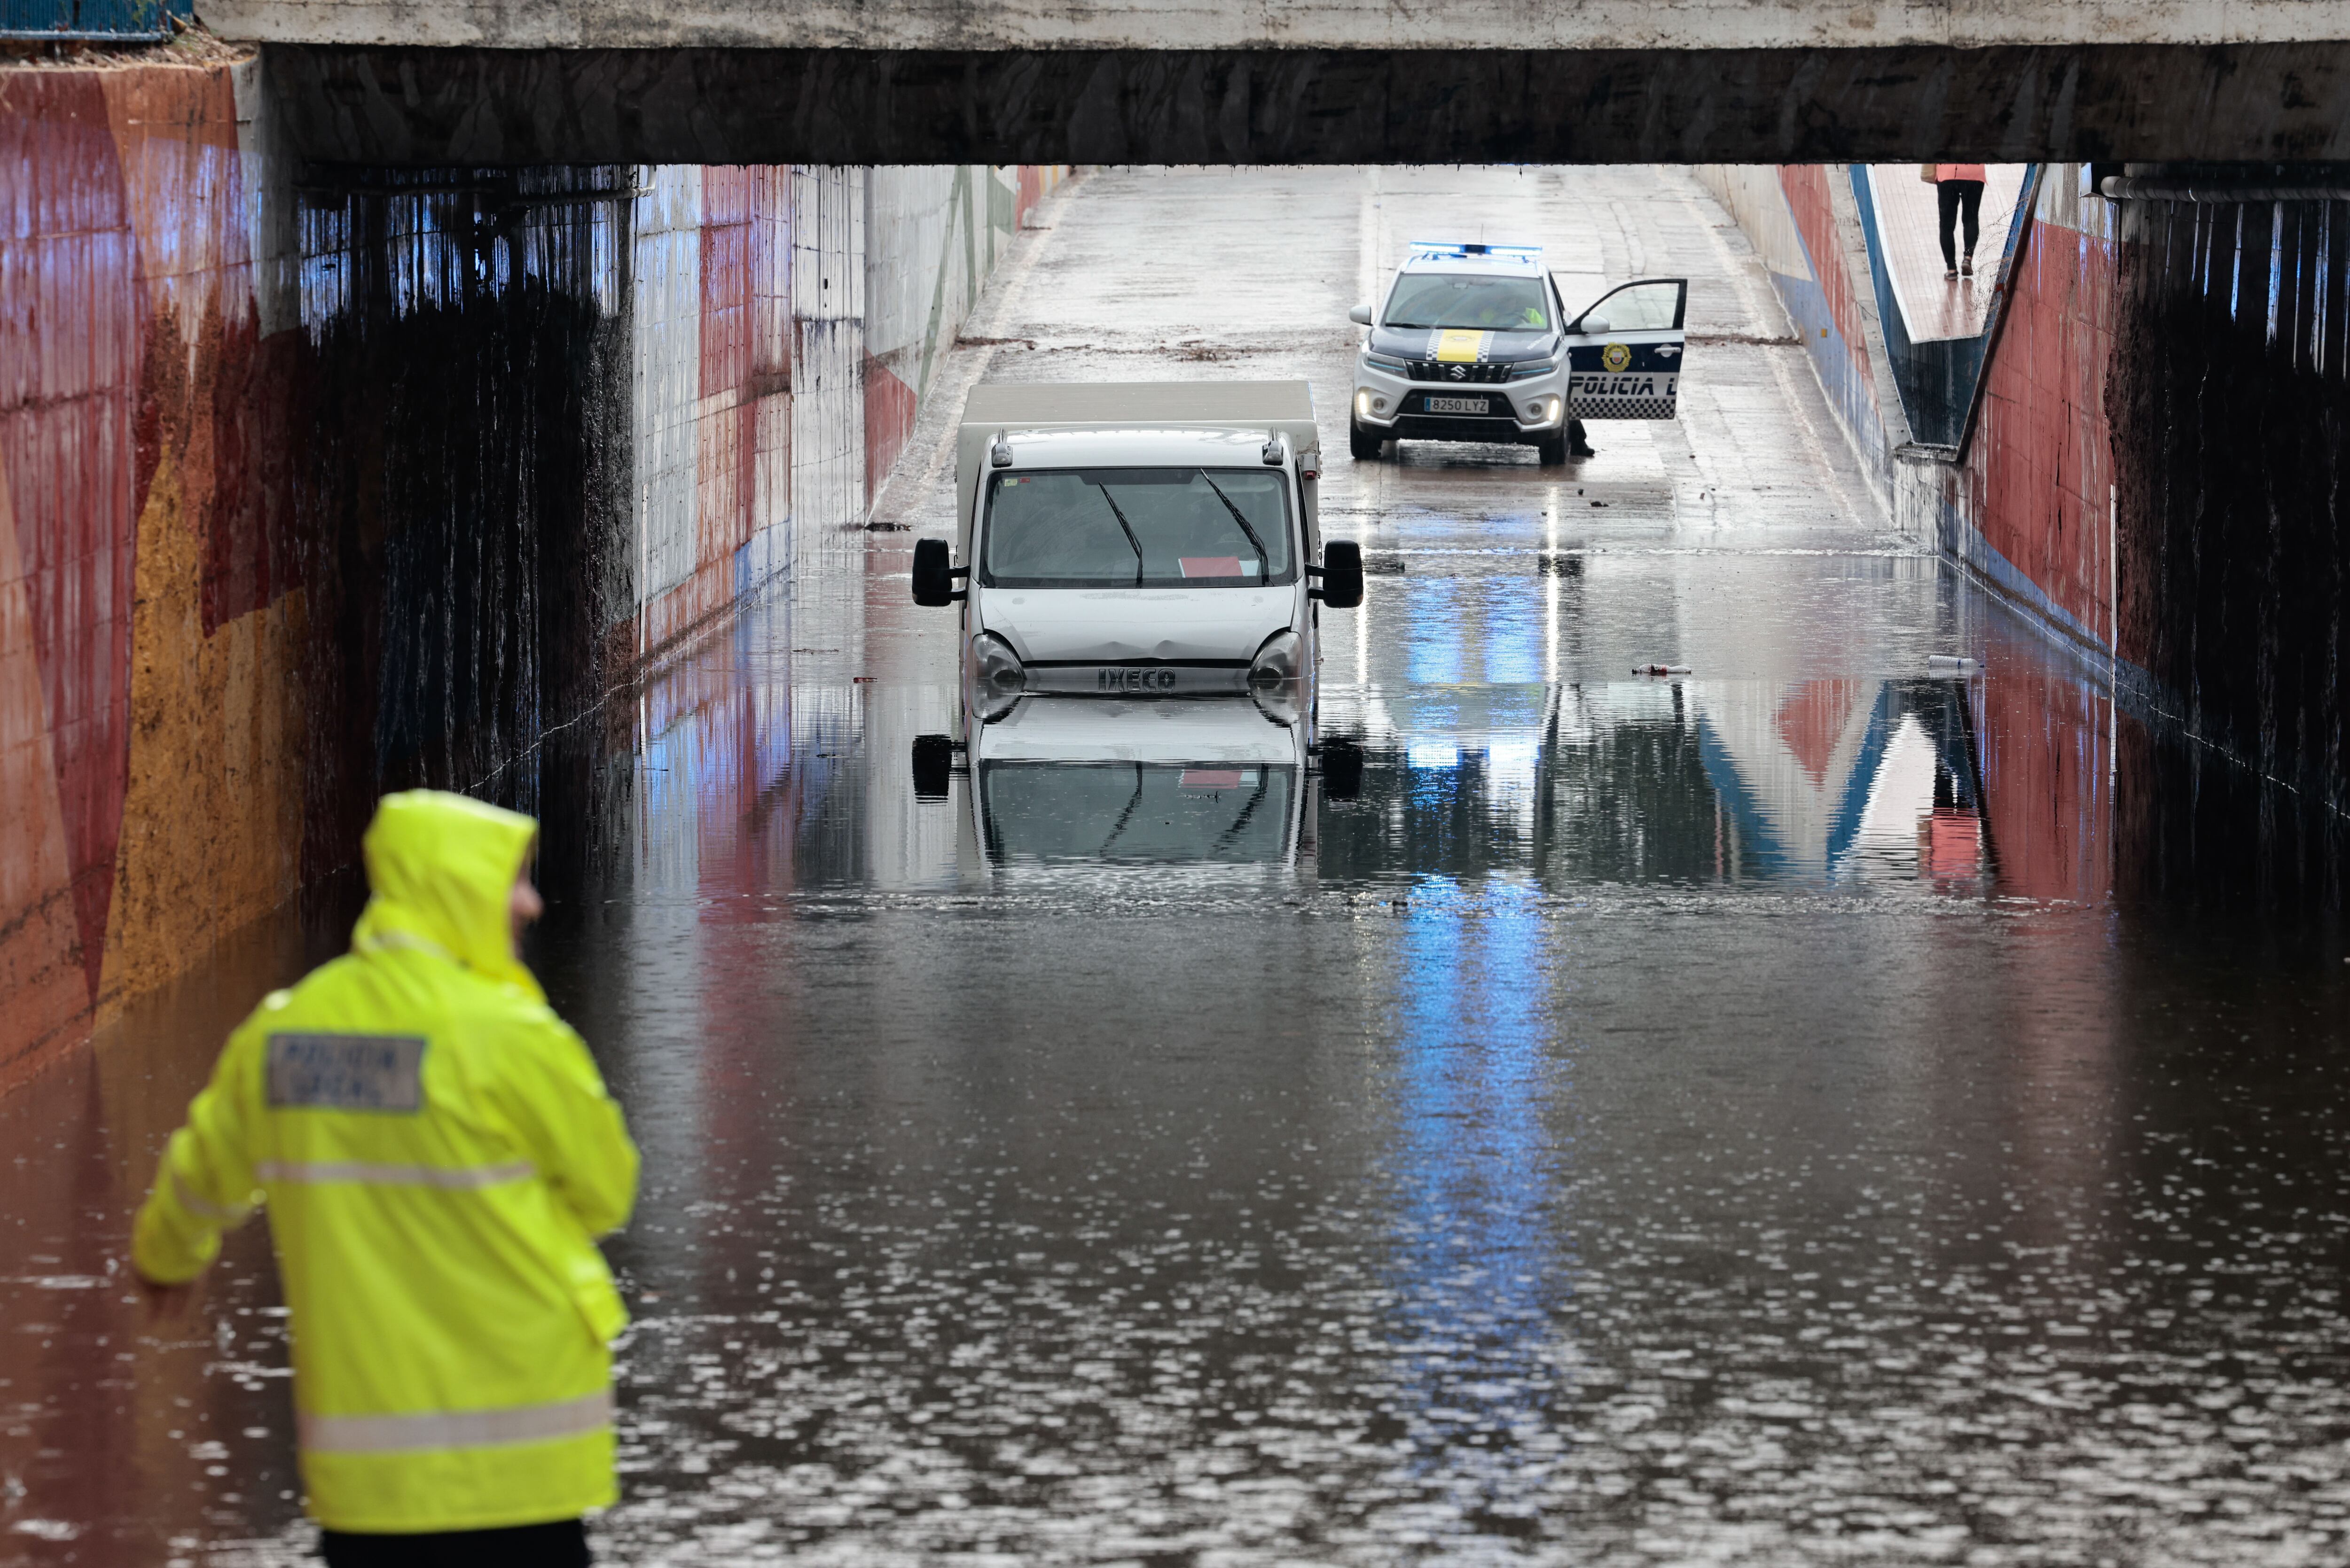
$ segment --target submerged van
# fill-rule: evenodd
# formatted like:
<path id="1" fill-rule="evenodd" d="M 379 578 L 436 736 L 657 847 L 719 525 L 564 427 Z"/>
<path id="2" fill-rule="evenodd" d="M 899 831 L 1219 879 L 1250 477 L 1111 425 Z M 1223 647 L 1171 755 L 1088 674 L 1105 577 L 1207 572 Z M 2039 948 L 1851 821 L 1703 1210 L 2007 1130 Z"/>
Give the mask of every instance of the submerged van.
<path id="1" fill-rule="evenodd" d="M 918 605 L 962 605 L 961 670 L 967 715 L 982 722 L 1002 717 L 1023 693 L 1128 698 L 1188 697 L 1306 682 L 1302 703 L 1310 715 L 1321 608 L 1359 606 L 1363 591 L 1359 548 L 1348 542 L 1322 546 L 1315 503 L 1321 453 L 1306 382 L 984 385 L 971 391 L 958 438 L 956 539 L 918 542 L 911 588 Z"/>

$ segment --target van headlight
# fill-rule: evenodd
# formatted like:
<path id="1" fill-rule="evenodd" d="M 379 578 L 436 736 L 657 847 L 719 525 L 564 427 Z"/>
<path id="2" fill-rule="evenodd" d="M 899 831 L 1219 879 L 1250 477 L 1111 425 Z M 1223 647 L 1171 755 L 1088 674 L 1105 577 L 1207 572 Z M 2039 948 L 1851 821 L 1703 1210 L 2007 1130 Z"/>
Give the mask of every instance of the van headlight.
<path id="1" fill-rule="evenodd" d="M 983 689 L 992 693 L 1017 692 L 1024 687 L 1025 673 L 1024 665 L 1009 643 L 995 634 L 983 631 L 972 639 L 972 648 L 975 680 Z"/>
<path id="2" fill-rule="evenodd" d="M 1303 646 L 1302 639 L 1295 630 L 1282 630 L 1268 638 L 1261 646 L 1251 665 L 1249 679 L 1252 685 L 1275 683 L 1297 679 L 1301 671 Z"/>

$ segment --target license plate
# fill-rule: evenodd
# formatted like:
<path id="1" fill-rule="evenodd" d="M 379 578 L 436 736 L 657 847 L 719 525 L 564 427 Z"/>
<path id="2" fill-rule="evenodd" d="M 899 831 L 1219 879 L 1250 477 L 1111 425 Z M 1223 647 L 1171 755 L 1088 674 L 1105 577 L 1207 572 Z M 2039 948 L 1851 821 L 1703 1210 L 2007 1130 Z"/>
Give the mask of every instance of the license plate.
<path id="1" fill-rule="evenodd" d="M 1430 413 L 1485 415 L 1491 410 L 1488 400 L 1482 397 L 1451 397 L 1429 395 L 1424 399 L 1424 409 Z"/>

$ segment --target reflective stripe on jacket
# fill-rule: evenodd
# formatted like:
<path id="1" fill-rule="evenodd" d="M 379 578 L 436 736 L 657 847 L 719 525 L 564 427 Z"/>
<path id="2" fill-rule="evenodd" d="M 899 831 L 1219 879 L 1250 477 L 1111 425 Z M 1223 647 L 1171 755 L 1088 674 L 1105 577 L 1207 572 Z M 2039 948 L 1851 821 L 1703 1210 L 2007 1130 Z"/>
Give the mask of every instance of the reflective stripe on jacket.
<path id="1" fill-rule="evenodd" d="M 511 950 L 506 900 L 536 833 L 530 819 L 454 796 L 415 791 L 386 798 L 365 840 L 372 897 L 348 953 L 267 1000 L 233 1034 L 184 1127 L 173 1135 L 133 1236 L 136 1267 L 156 1281 L 191 1280 L 217 1254 L 220 1231 L 266 1201 L 290 1313 L 298 1437 L 311 1512 L 329 1529 L 381 1533 L 487 1528 L 568 1519 L 615 1501 L 609 1343 L 627 1317 L 593 1237 L 620 1225 L 633 1203 L 639 1158 L 585 1044 L 554 1012 Z"/>

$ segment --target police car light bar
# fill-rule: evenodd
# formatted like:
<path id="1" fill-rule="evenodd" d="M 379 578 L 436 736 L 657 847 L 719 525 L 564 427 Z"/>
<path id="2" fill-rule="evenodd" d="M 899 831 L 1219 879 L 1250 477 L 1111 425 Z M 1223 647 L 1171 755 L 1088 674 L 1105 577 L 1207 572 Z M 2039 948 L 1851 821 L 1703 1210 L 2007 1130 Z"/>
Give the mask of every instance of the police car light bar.
<path id="1" fill-rule="evenodd" d="M 1458 242 L 1415 241 L 1410 243 L 1410 250 L 1415 258 L 1434 256 L 1461 257 L 1482 255 L 1538 261 L 1544 253 L 1541 246 L 1494 244 Z"/>

